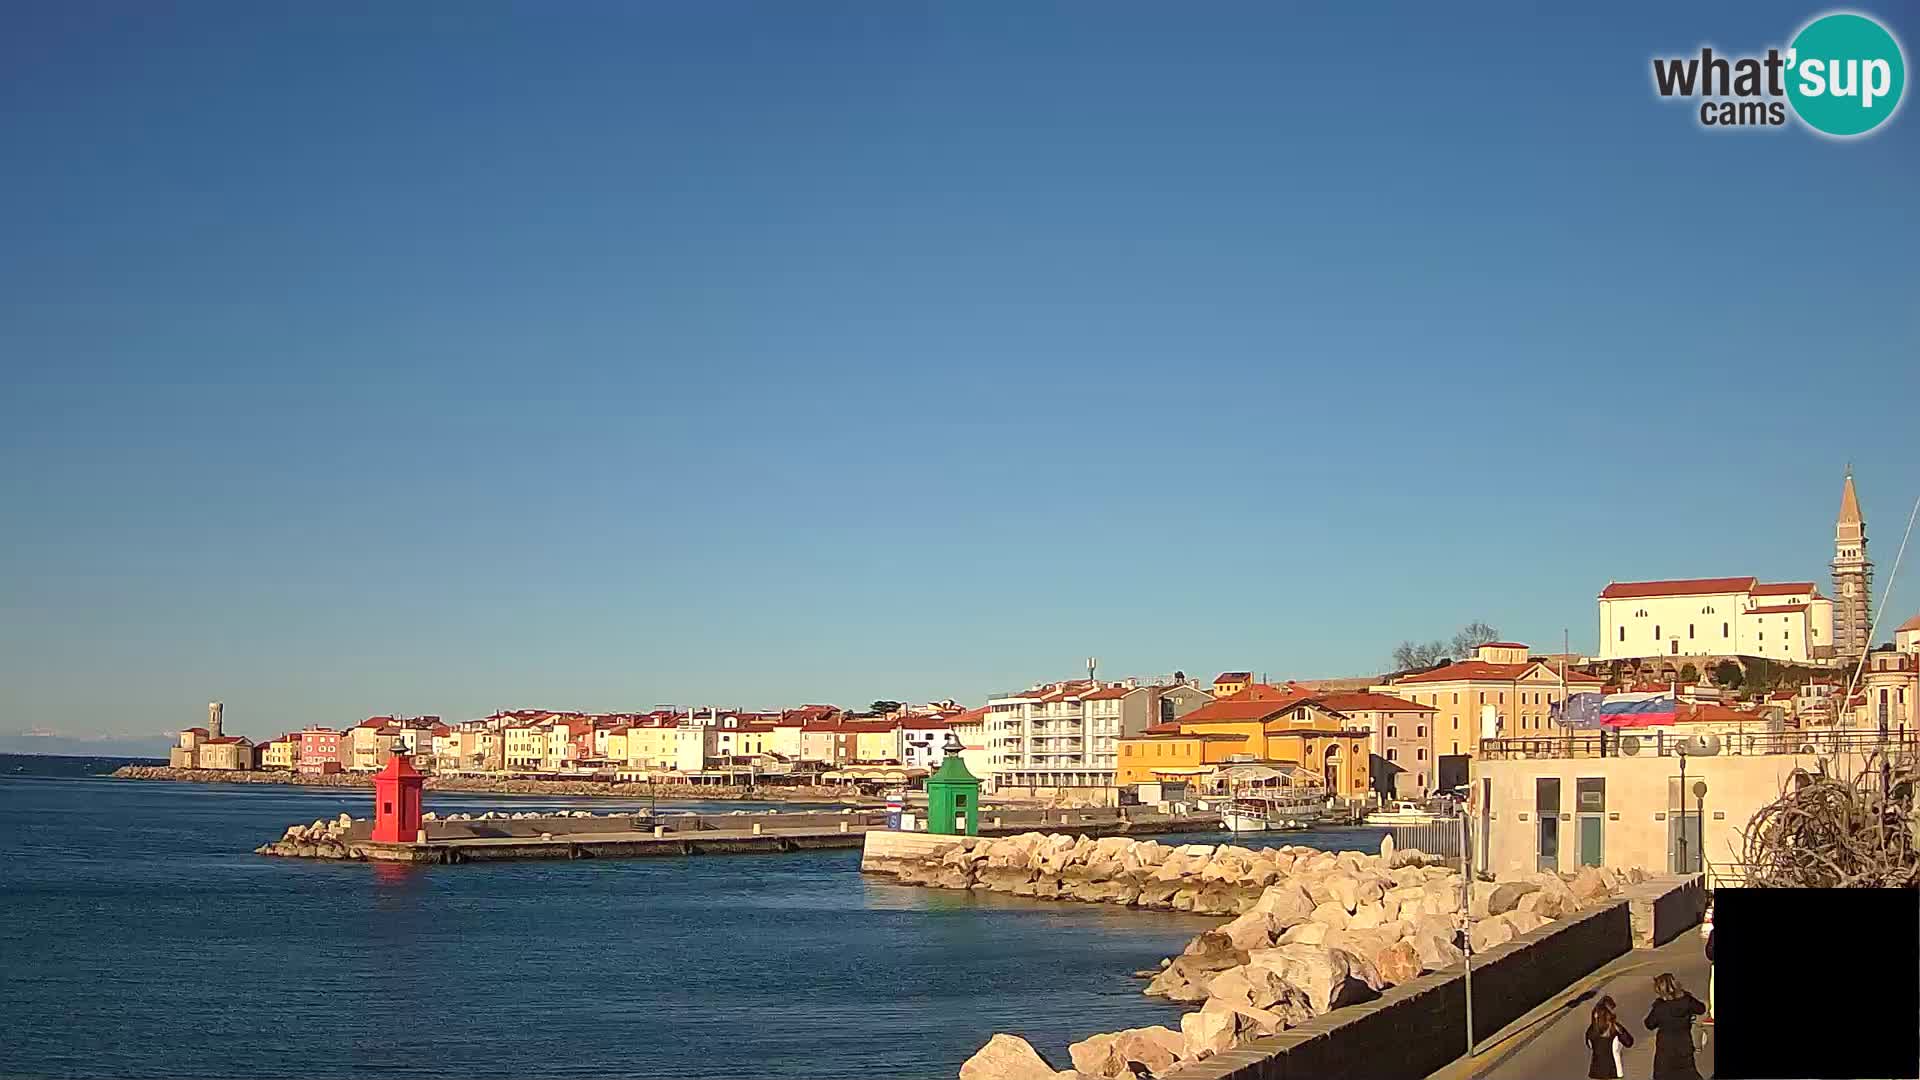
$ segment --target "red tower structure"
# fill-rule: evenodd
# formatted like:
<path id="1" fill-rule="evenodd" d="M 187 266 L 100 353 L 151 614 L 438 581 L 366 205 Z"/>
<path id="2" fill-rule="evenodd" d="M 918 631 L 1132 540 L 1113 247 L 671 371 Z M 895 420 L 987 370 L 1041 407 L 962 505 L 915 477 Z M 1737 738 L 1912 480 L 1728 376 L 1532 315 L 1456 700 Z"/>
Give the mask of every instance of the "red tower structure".
<path id="1" fill-rule="evenodd" d="M 409 756 L 404 751 L 394 751 L 384 769 L 374 777 L 376 811 L 371 838 L 373 842 L 396 843 L 414 843 L 421 827 L 423 776 L 411 763 Z"/>

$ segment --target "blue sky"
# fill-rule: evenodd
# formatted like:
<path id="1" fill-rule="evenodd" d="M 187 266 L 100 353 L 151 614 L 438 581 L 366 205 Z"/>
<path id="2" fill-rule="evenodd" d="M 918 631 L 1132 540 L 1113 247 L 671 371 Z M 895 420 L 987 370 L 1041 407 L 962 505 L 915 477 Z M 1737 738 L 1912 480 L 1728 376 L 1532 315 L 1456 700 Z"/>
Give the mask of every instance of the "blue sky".
<path id="1" fill-rule="evenodd" d="M 1399 638 L 1439 636 L 1476 617 L 1535 645 L 1593 646 L 1594 595 L 1609 579 L 1730 574 L 1825 581 L 1843 466 L 1854 461 L 1884 582 L 1919 483 L 1916 128 L 1911 106 L 1868 140 L 1828 142 L 1799 129 L 1716 134 L 1650 90 L 1649 57 L 1781 45 L 1816 9 L 1771 4 L 1610 6 L 1601 14 L 1405 5 L 1365 14 L 1270 5 L 735 3 L 343 5 L 294 13 L 241 4 L 16 6 L 0 44 L 0 353 L 9 392 L 0 396 L 0 731 L 147 732 L 180 726 L 222 697 L 234 727 L 257 734 L 393 710 L 468 716 L 499 706 L 961 698 L 1074 673 L 1089 654 L 1110 674 L 1239 668 L 1303 676 L 1372 672 Z M 1911 568 L 1891 607 L 1920 609 Z M 1873 8 L 1909 45 L 1920 28 Z"/>

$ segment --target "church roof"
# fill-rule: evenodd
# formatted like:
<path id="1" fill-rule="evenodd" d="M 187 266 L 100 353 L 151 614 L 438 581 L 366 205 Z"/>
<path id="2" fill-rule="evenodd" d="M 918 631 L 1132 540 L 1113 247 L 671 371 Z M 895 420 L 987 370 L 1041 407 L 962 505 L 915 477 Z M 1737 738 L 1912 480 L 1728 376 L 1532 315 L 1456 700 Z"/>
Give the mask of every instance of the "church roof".
<path id="1" fill-rule="evenodd" d="M 1637 582 L 1612 582 L 1599 594 L 1601 599 L 1624 599 L 1669 596 L 1720 594 L 1751 591 L 1758 583 L 1754 576 L 1700 579 L 1683 579 Z"/>
<path id="2" fill-rule="evenodd" d="M 1896 629 L 1896 633 L 1914 631 L 1920 631 L 1920 614 L 1917 614 L 1902 624 Z"/>
<path id="3" fill-rule="evenodd" d="M 1786 583 L 1765 583 L 1756 585 L 1749 591 L 1754 595 L 1801 595 L 1811 593 L 1817 594 L 1817 586 L 1810 582 L 1790 582 Z"/>
<path id="4" fill-rule="evenodd" d="M 1849 469 L 1844 482 L 1842 501 L 1837 524 L 1864 524 L 1857 498 L 1854 482 Z"/>

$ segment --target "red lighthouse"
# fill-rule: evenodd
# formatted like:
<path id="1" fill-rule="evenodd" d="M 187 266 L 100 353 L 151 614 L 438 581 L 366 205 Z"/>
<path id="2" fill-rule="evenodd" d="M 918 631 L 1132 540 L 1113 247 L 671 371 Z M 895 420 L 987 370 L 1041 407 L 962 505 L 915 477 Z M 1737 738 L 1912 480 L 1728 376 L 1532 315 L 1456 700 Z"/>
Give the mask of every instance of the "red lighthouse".
<path id="1" fill-rule="evenodd" d="M 421 824 L 421 804 L 424 777 L 411 763 L 406 752 L 395 751 L 382 771 L 374 777 L 376 812 L 371 838 L 373 842 L 396 843 L 412 843 L 416 841 Z"/>

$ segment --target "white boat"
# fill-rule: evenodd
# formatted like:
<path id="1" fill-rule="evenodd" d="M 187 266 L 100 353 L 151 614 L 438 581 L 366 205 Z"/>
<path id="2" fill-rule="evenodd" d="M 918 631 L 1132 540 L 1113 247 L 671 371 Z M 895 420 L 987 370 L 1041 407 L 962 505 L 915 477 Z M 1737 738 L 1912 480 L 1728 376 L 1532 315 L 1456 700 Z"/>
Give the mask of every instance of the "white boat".
<path id="1" fill-rule="evenodd" d="M 1309 828 L 1323 817 L 1326 811 L 1324 800 L 1315 790 L 1278 790 L 1236 797 L 1221 809 L 1222 823 L 1228 831 L 1237 833 Z"/>
<path id="2" fill-rule="evenodd" d="M 1426 824 L 1447 820 L 1447 816 L 1422 808 L 1419 804 L 1408 801 L 1398 801 L 1389 808 L 1368 815 L 1364 820 L 1364 824 L 1371 826 L 1415 825 Z"/>

